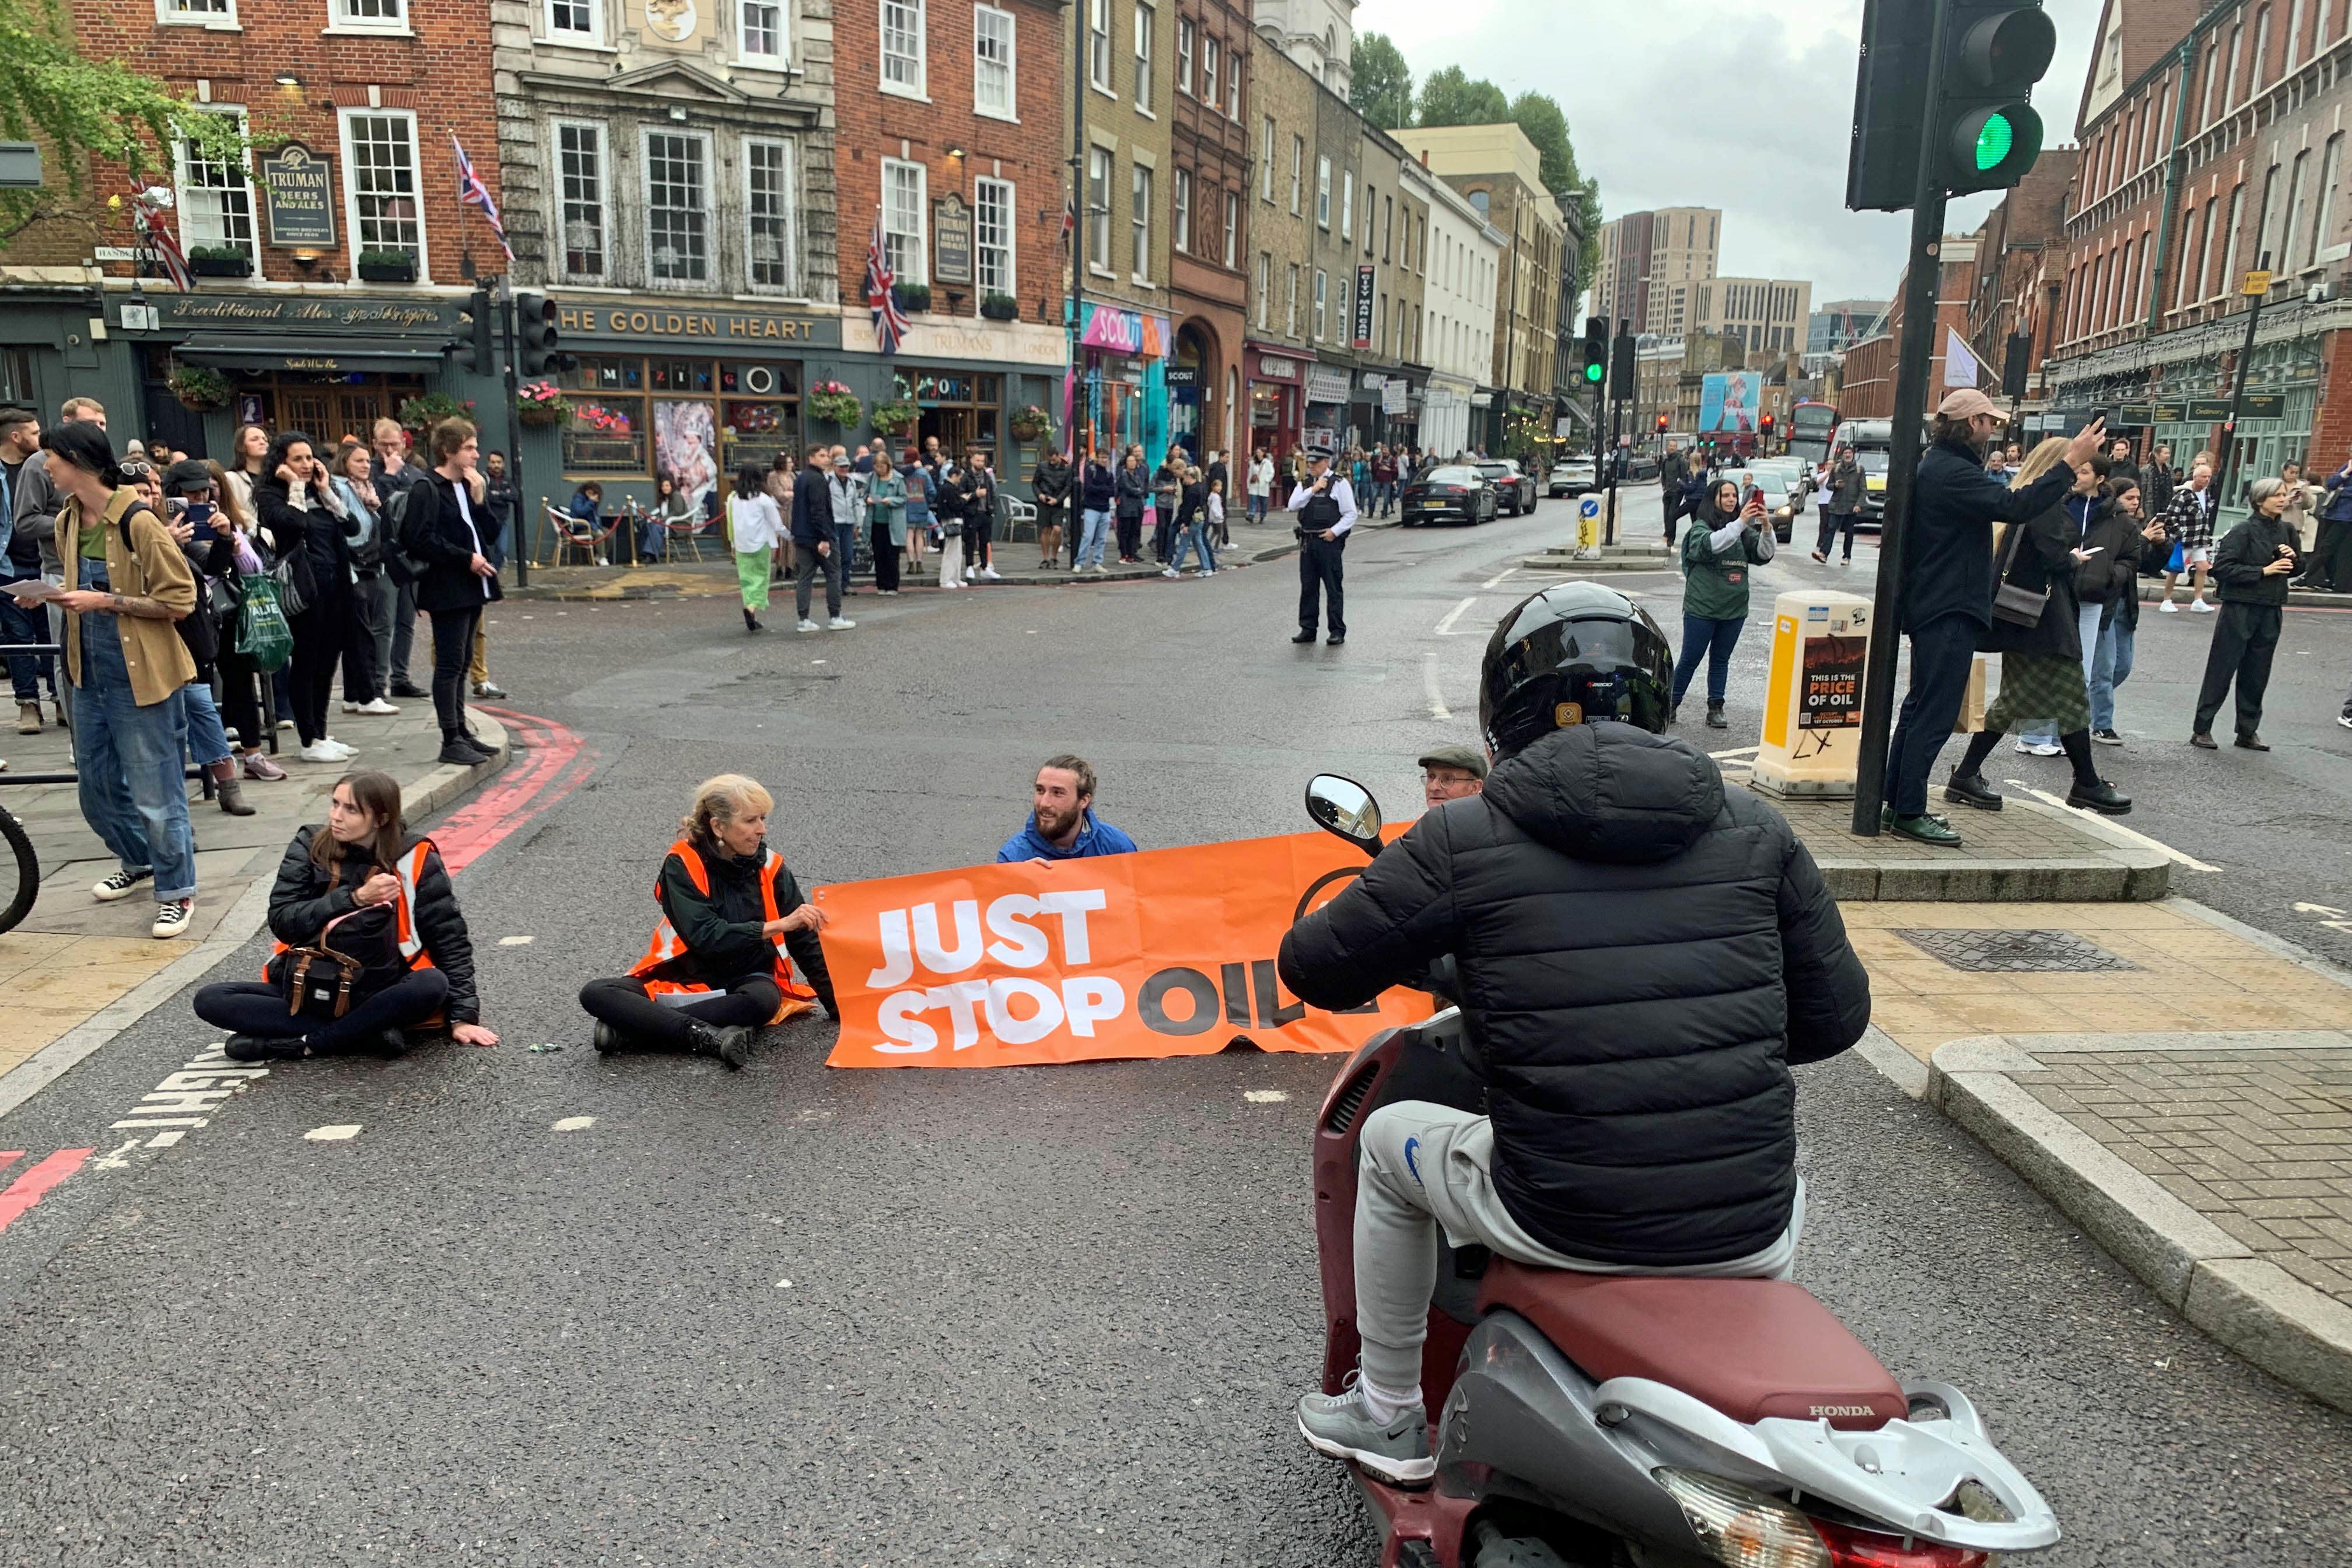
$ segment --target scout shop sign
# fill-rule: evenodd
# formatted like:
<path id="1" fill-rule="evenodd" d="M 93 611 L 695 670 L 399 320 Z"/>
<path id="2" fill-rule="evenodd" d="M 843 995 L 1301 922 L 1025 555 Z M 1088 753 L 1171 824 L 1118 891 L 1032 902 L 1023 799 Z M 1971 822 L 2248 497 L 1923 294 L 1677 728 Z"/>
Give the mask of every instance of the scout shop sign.
<path id="1" fill-rule="evenodd" d="M 972 211 L 958 195 L 952 193 L 933 204 L 932 226 L 934 250 L 932 281 L 944 285 L 971 285 L 974 278 L 973 268 L 974 226 Z"/>
<path id="2" fill-rule="evenodd" d="M 1301 914 L 1337 895 L 1367 864 L 1359 851 L 1323 833 L 1034 865 L 1009 864 L 821 888 L 813 896 L 830 917 L 821 937 L 840 1009 L 840 1033 L 829 1067 L 992 1067 L 1216 1054 L 1238 1037 L 1276 1052 L 1347 1052 L 1379 1029 L 1431 1016 L 1427 994 L 1399 989 L 1344 1016 L 1309 1007 L 1283 993 L 1275 963 L 1281 938 Z"/>
<path id="3" fill-rule="evenodd" d="M 316 154 L 299 142 L 290 142 L 260 162 L 259 170 L 270 246 L 331 249 L 337 244 L 331 161 Z"/>
<path id="4" fill-rule="evenodd" d="M 1170 335 L 1167 321 L 1155 316 L 1103 306 L 1088 306 L 1081 341 L 1083 346 L 1108 350 L 1134 357 L 1162 358 Z"/>

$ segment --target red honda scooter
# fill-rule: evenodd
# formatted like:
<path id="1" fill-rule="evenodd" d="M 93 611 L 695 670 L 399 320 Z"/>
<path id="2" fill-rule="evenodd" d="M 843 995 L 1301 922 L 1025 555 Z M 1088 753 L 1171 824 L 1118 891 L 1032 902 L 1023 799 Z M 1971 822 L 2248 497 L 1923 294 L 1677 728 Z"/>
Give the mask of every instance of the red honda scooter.
<path id="1" fill-rule="evenodd" d="M 1522 1266 L 1476 1248 L 1451 1249 L 1443 1240 L 1422 1375 L 1436 1470 L 1431 1481 L 1403 1485 L 1349 1465 L 1383 1531 L 1381 1568 L 1986 1568 L 1991 1555 L 2047 1548 L 2061 1535 L 2053 1511 L 1994 1447 L 1967 1395 L 1944 1383 L 1897 1381 L 1826 1307 L 1792 1281 L 1583 1275 Z M 1322 1387 L 1335 1395 L 1358 1362 L 1353 1246 L 1360 1129 L 1381 1105 L 1414 1099 L 1483 1112 L 1484 1090 L 1460 1014 L 1451 1007 L 1422 1025 L 1375 1034 L 1339 1072 L 1318 1117 L 1313 1177 L 1327 1336 Z M 1378 803 L 1354 781 L 1321 774 L 1307 786 L 1309 816 L 1370 854 L 1381 846 Z"/>

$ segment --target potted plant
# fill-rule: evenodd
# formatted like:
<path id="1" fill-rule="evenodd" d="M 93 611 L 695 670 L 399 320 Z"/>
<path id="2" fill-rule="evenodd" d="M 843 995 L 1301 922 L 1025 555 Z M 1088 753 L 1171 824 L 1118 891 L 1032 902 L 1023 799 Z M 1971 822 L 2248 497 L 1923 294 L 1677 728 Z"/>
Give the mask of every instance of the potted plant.
<path id="1" fill-rule="evenodd" d="M 553 382 L 541 380 L 521 384 L 516 392 L 516 409 L 518 420 L 523 426 L 539 428 L 550 427 L 562 423 L 572 413 L 572 406 Z"/>
<path id="2" fill-rule="evenodd" d="M 476 405 L 472 400 L 459 400 L 443 393 L 434 392 L 410 397 L 403 401 L 397 409 L 397 417 L 404 427 L 414 431 L 425 431 L 446 419 L 456 417 L 472 418 Z"/>
<path id="3" fill-rule="evenodd" d="M 233 387 L 226 376 L 212 367 L 198 364 L 176 365 L 167 377 L 166 385 L 182 405 L 193 411 L 205 412 L 226 407 L 232 400 Z"/>
<path id="4" fill-rule="evenodd" d="M 250 255 L 236 245 L 194 246 L 185 253 L 191 272 L 195 276 L 220 278 L 247 278 L 253 274 L 253 263 Z"/>
<path id="5" fill-rule="evenodd" d="M 1051 416 L 1040 405 L 1031 405 L 1016 412 L 1011 418 L 1010 428 L 1015 438 L 1026 442 L 1037 440 L 1049 434 L 1052 428 Z"/>
<path id="6" fill-rule="evenodd" d="M 882 436 L 894 437 L 901 436 L 914 428 L 919 420 L 919 406 L 911 400 L 899 399 L 878 403 L 870 413 L 869 422 L 873 429 Z"/>
<path id="7" fill-rule="evenodd" d="M 898 283 L 894 290 L 896 300 L 902 310 L 911 313 L 929 311 L 931 300 L 930 287 L 924 283 Z"/>
<path id="8" fill-rule="evenodd" d="M 991 291 L 983 295 L 981 306 L 981 313 L 983 318 L 998 321 L 1012 321 L 1019 319 L 1019 303 L 1013 297 L 1001 292 Z"/>
<path id="9" fill-rule="evenodd" d="M 864 408 L 857 395 L 846 384 L 829 380 L 817 384 L 807 394 L 806 407 L 811 416 L 824 423 L 845 429 L 856 427 Z"/>
<path id="10" fill-rule="evenodd" d="M 401 284 L 414 283 L 417 277 L 417 264 L 415 257 L 404 251 L 373 249 L 361 252 L 356 260 L 357 274 L 362 281 Z"/>

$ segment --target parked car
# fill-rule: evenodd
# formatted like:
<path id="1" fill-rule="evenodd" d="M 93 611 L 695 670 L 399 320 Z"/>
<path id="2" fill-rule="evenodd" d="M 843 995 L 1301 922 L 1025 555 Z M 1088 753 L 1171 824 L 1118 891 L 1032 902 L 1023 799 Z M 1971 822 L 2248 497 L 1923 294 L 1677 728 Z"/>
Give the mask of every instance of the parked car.
<path id="1" fill-rule="evenodd" d="M 1516 459 L 1488 459 L 1475 465 L 1477 470 L 1498 492 L 1499 515 L 1517 516 L 1532 512 L 1537 505 L 1537 484 L 1533 476 L 1523 472 Z"/>
<path id="2" fill-rule="evenodd" d="M 1454 521 L 1475 525 L 1498 515 L 1499 495 L 1476 467 L 1460 465 L 1432 468 L 1406 485 L 1401 494 L 1401 521 L 1405 527 L 1427 521 Z"/>
<path id="3" fill-rule="evenodd" d="M 1794 459 L 1774 458 L 1755 461 L 1740 475 L 1744 491 L 1750 484 L 1760 491 L 1778 542 L 1784 544 L 1790 542 L 1796 517 L 1802 515 L 1811 497 L 1811 477 L 1808 467 Z"/>
<path id="4" fill-rule="evenodd" d="M 1595 467 L 1591 458 L 1572 458 L 1563 460 L 1554 465 L 1548 477 L 1548 494 L 1554 499 L 1580 495 L 1597 488 Z"/>

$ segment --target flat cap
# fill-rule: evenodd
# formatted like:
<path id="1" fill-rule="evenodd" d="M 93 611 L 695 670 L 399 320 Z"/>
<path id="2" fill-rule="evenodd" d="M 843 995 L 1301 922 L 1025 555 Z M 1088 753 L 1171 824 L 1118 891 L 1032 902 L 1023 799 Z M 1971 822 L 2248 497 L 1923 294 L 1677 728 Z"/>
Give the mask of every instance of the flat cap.
<path id="1" fill-rule="evenodd" d="M 1418 758 L 1418 765 L 1425 768 L 1441 766 L 1462 769 L 1480 779 L 1486 778 L 1490 768 L 1483 752 L 1466 744 L 1454 743 L 1433 747 Z"/>

